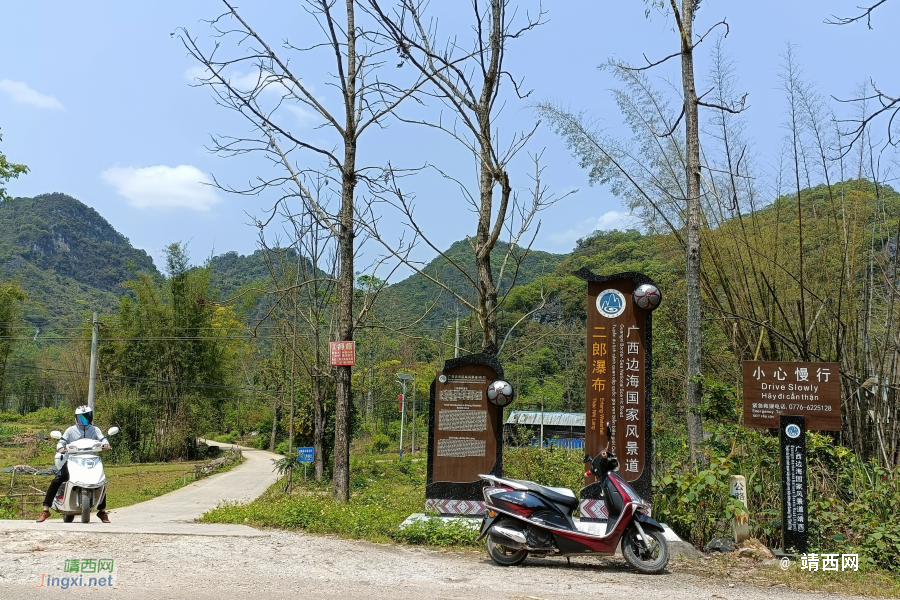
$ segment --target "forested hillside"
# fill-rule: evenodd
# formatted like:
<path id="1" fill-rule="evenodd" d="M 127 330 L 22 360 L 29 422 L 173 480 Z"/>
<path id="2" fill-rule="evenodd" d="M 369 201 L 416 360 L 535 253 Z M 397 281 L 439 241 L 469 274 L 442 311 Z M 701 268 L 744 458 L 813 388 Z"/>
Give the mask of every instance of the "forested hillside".
<path id="1" fill-rule="evenodd" d="M 117 297 L 127 292 L 122 283 L 133 278 L 136 272 L 156 273 L 156 268 L 146 252 L 135 248 L 96 211 L 68 195 L 53 192 L 30 198 L 21 197 L 0 205 L 0 280 L 17 280 L 28 296 L 25 312 L 26 319 L 37 327 L 52 324 L 71 324 L 84 318 L 83 313 L 98 310 L 107 311 L 117 305 Z"/>
<path id="2" fill-rule="evenodd" d="M 440 324 L 459 315 L 467 315 L 469 310 L 450 293 L 420 274 L 415 274 L 388 287 L 379 296 L 377 314 L 396 324 L 409 323 L 421 318 L 426 308 L 430 310 L 424 322 L 430 324 Z M 553 272 L 566 255 L 554 254 L 541 251 L 530 251 L 518 265 L 512 258 L 507 264 L 500 279 L 501 268 L 508 248 L 507 244 L 500 242 L 494 248 L 491 254 L 493 271 L 500 297 L 506 294 L 513 282 L 517 286 L 525 285 Z M 466 240 L 460 240 L 451 245 L 445 252 L 446 257 L 436 257 L 421 270 L 468 300 L 474 301 L 475 266 L 471 249 Z M 450 261 L 464 269 L 471 279 L 466 278 Z"/>

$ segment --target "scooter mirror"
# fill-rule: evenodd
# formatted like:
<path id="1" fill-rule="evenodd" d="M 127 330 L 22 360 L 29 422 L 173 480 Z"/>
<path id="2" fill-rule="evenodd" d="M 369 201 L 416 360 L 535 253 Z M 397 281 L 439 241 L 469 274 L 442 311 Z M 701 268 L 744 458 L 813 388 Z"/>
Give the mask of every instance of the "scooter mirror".
<path id="1" fill-rule="evenodd" d="M 107 430 L 107 436 L 111 436 L 115 435 L 120 431 L 119 428 L 114 426 L 114 427 L 109 428 L 108 432 Z"/>
<path id="2" fill-rule="evenodd" d="M 50 432 L 50 437 L 54 439 L 61 439 L 62 435 L 61 431 L 55 430 Z"/>

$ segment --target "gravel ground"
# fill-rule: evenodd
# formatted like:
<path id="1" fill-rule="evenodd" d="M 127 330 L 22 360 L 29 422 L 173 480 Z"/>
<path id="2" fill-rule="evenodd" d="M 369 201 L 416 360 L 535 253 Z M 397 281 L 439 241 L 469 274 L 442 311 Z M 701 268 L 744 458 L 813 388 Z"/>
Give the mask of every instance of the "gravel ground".
<path id="1" fill-rule="evenodd" d="M 579 558 L 569 567 L 563 559 L 529 560 L 518 568 L 495 567 L 483 552 L 446 552 L 415 547 L 382 545 L 281 531 L 265 531 L 258 537 L 99 533 L 79 534 L 74 531 L 0 531 L 0 598 L 32 599 L 63 595 L 101 600 L 106 598 L 220 600 L 224 598 L 353 598 L 401 600 L 431 598 L 500 599 L 544 599 L 602 597 L 688 599 L 707 598 L 743 600 L 770 599 L 851 598 L 847 596 L 805 593 L 781 587 L 763 588 L 712 580 L 677 572 L 645 577 L 630 570 L 623 561 Z M 113 558 L 113 588 L 38 588 L 43 573 L 51 577 L 65 577 L 64 560 L 78 558 Z"/>

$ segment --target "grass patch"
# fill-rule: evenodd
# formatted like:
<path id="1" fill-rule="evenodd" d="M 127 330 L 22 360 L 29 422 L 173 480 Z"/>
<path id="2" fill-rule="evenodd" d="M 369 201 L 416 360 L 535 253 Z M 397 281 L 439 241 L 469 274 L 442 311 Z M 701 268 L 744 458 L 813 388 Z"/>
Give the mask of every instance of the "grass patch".
<path id="1" fill-rule="evenodd" d="M 406 458 L 402 461 L 379 455 L 353 455 L 351 459 L 351 500 L 347 503 L 337 503 L 332 499 L 330 482 L 322 483 L 297 481 L 291 494 L 283 493 L 281 483 L 274 484 L 263 496 L 248 504 L 226 504 L 207 513 L 202 517 L 203 522 L 240 524 L 287 529 L 299 529 L 316 534 L 334 534 L 346 538 L 382 542 L 397 541 L 407 543 L 441 546 L 471 545 L 478 532 L 472 534 L 459 525 L 428 522 L 417 524 L 401 532 L 398 527 L 409 515 L 423 511 L 426 461 Z"/>
<path id="2" fill-rule="evenodd" d="M 875 597 L 900 597 L 900 577 L 888 571 L 868 569 L 858 571 L 812 572 L 800 569 L 799 562 L 793 560 L 788 570 L 783 570 L 777 562 L 764 564 L 751 559 L 743 559 L 727 554 L 714 554 L 708 557 L 696 560 L 680 560 L 670 567 L 673 571 L 690 573 L 711 579 L 745 583 L 759 587 L 786 587 L 807 591 L 837 593 L 844 595 L 857 595 Z"/>

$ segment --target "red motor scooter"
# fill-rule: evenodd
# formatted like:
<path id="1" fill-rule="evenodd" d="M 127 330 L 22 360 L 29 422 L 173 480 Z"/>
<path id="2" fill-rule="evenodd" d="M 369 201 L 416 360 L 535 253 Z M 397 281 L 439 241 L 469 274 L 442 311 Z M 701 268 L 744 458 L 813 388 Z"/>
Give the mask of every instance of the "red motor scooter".
<path id="1" fill-rule="evenodd" d="M 609 515 L 605 532 L 601 534 L 592 531 L 598 524 L 587 526 L 575 522 L 572 515 L 579 502 L 575 494 L 566 488 L 550 488 L 528 481 L 485 475 L 479 475 L 491 484 L 483 492 L 487 510 L 483 520 L 479 540 L 485 537 L 488 554 L 495 563 L 502 566 L 513 566 L 521 563 L 530 555 L 537 557 L 560 556 L 612 555 L 621 541 L 623 555 L 629 564 L 642 573 L 653 574 L 663 571 L 670 557 L 663 526 L 649 516 L 650 506 L 615 472 L 619 461 L 608 447 L 594 458 L 586 455 L 585 463 L 589 465 L 586 475 L 594 475 L 600 481 Z"/>

